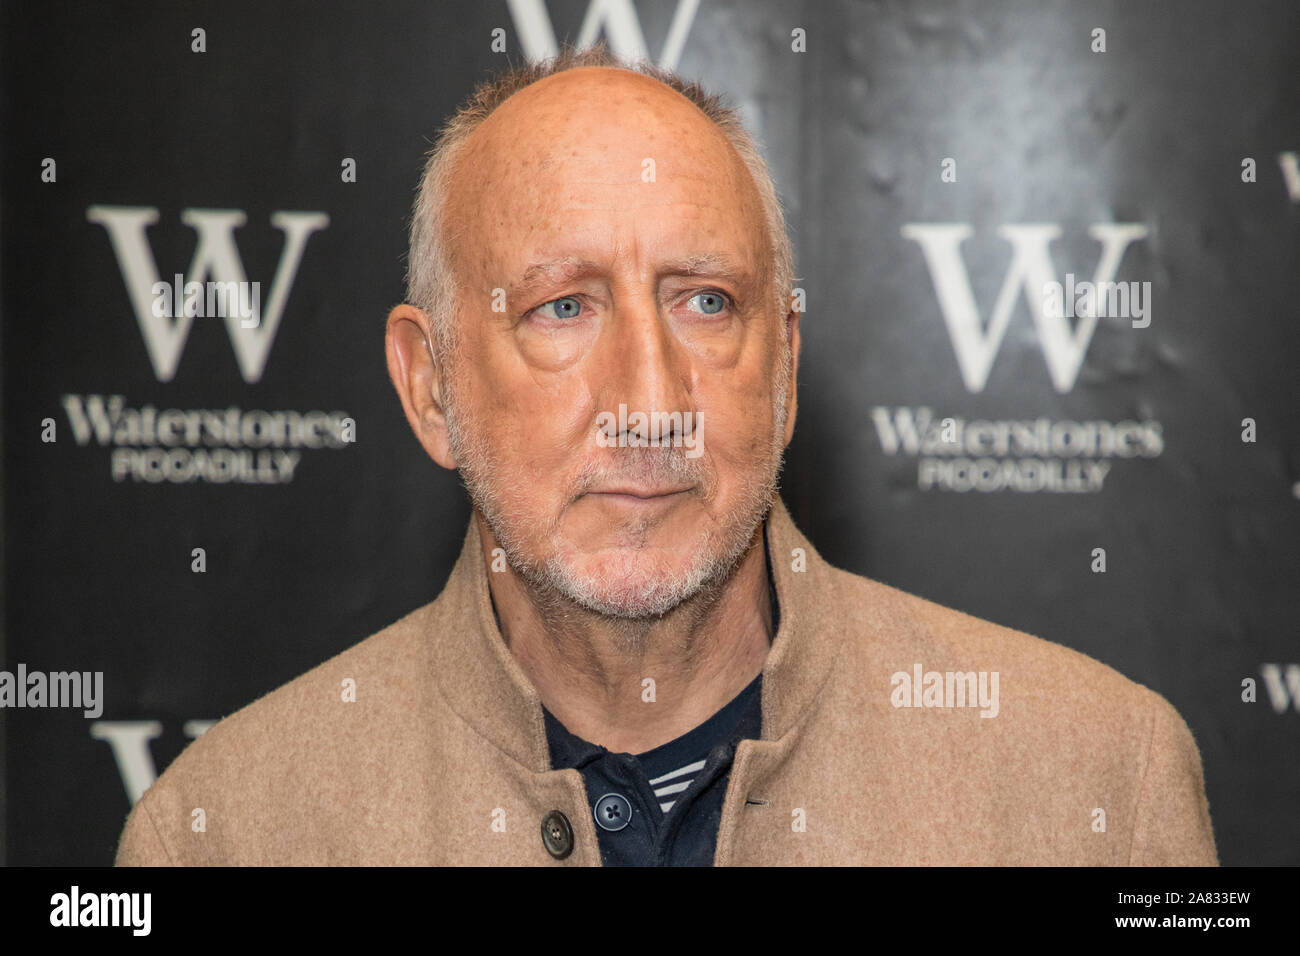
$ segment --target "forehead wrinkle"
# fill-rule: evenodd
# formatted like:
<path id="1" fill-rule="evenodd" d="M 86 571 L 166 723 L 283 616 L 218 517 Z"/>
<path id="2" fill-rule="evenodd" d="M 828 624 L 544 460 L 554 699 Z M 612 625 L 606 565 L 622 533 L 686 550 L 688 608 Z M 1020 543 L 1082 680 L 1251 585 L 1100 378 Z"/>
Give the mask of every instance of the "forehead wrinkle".
<path id="1" fill-rule="evenodd" d="M 713 204 L 722 198 L 761 233 L 765 231 L 764 207 L 746 165 L 724 134 L 688 99 L 641 75 L 597 67 L 561 73 L 529 86 L 507 99 L 472 133 L 456 163 L 447 209 L 460 225 L 456 253 L 466 253 L 465 241 L 482 247 L 465 259 L 478 261 L 475 271 L 482 273 L 485 253 L 506 251 L 501 244 L 520 210 L 533 211 L 529 236 L 539 231 L 536 215 L 562 215 L 564 208 L 592 210 L 616 201 L 608 189 L 641 185 L 641 156 L 654 157 L 660 184 L 686 189 L 648 195 L 633 207 L 700 203 L 699 189 L 706 190 Z M 610 182 L 611 153 L 635 165 L 624 182 Z M 574 140 L 579 146 L 557 145 L 570 142 L 567 131 L 588 129 L 593 121 L 605 126 L 593 137 Z"/>
<path id="2" fill-rule="evenodd" d="M 659 276 L 686 276 L 711 275 L 742 282 L 748 277 L 744 267 L 730 256 L 716 253 L 696 253 L 668 260 L 658 267 L 656 271 Z M 599 274 L 607 271 L 602 264 L 594 260 L 572 255 L 535 262 L 526 267 L 511 288 L 519 289 L 550 281 L 561 281 L 585 275 Z"/>

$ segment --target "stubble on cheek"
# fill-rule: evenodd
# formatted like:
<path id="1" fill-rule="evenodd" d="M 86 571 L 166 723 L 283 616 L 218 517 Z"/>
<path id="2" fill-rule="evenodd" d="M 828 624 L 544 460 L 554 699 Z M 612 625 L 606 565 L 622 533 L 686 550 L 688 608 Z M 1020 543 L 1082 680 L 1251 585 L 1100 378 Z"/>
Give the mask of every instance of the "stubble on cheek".
<path id="1" fill-rule="evenodd" d="M 781 378 L 774 390 L 765 426 L 749 439 L 730 442 L 731 457 L 719 459 L 704 441 L 705 455 L 687 459 L 680 447 L 601 448 L 596 455 L 593 423 L 592 448 L 574 452 L 588 457 L 568 469 L 555 457 L 545 465 L 566 474 L 556 482 L 546 482 L 552 500 L 538 498 L 536 477 L 519 473 L 497 455 L 487 429 L 464 421 L 461 385 L 449 378 L 444 403 L 452 448 L 471 499 L 486 520 L 512 569 L 550 599 L 563 598 L 599 613 L 626 618 L 661 615 L 729 574 L 741 559 L 770 506 L 782 463 L 785 389 Z M 572 539 L 571 506 L 589 491 L 621 483 L 645 487 L 685 482 L 693 485 L 702 526 L 678 536 L 663 550 L 647 553 L 660 522 L 658 516 L 620 516 L 617 528 L 598 529 L 600 548 L 586 549 Z M 722 489 L 716 469 L 721 461 L 725 473 L 737 476 L 731 502 L 721 514 L 711 508 Z"/>

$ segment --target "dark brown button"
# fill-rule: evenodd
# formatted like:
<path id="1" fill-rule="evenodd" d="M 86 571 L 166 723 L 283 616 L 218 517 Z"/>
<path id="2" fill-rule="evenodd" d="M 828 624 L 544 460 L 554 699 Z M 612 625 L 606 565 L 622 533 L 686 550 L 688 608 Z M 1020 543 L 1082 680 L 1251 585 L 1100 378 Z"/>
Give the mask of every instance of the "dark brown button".
<path id="1" fill-rule="evenodd" d="M 569 821 L 565 815 L 558 810 L 552 810 L 543 819 L 541 825 L 541 833 L 543 842 L 548 852 L 556 859 L 563 859 L 569 856 L 573 849 L 574 843 L 573 831 Z"/>

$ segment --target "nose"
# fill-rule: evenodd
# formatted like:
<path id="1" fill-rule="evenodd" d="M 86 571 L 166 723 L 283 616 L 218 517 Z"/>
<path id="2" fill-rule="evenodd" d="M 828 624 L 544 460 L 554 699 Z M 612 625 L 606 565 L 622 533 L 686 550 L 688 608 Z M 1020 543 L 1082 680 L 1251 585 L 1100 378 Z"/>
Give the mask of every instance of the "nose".
<path id="1" fill-rule="evenodd" d="M 689 351 L 674 332 L 650 286 L 638 284 L 615 290 L 614 321 L 607 325 L 598 344 L 598 359 L 592 371 L 597 380 L 591 383 L 591 393 L 597 397 L 596 414 L 611 412 L 619 423 L 621 440 L 626 433 L 627 444 L 674 445 L 689 445 L 697 416 L 693 413 L 692 384 L 693 370 Z"/>

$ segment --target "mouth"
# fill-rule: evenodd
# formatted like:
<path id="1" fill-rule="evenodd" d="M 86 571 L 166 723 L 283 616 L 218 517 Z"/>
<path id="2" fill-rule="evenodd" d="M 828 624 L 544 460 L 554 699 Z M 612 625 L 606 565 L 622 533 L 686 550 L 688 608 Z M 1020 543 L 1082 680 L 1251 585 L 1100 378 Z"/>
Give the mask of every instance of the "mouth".
<path id="1" fill-rule="evenodd" d="M 670 486 L 646 488 L 627 485 L 629 486 L 616 486 L 588 491 L 586 495 L 598 500 L 635 506 L 667 502 L 692 492 L 691 486 Z"/>

